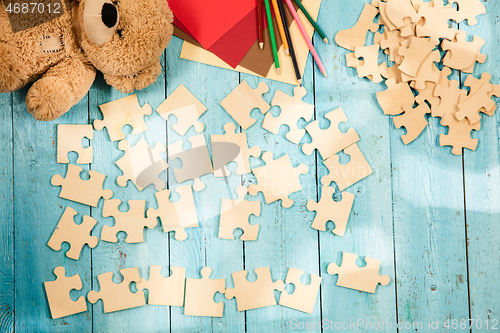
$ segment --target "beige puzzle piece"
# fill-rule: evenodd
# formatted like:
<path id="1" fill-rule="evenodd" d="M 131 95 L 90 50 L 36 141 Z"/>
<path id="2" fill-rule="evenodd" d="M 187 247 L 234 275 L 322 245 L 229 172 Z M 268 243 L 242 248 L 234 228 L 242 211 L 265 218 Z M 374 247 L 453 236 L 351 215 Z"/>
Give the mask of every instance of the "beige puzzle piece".
<path id="1" fill-rule="evenodd" d="M 403 82 L 402 77 L 402 73 L 398 67 L 398 65 L 394 65 L 388 68 L 386 63 L 383 63 L 379 65 L 379 69 L 381 76 L 388 80 L 392 79 L 397 83 L 401 83 Z"/>
<path id="2" fill-rule="evenodd" d="M 465 81 L 465 85 L 470 87 L 470 91 L 468 95 L 463 97 L 460 101 L 461 103 L 468 99 L 469 97 L 474 95 L 478 91 L 479 91 L 483 84 L 483 79 L 476 79 L 470 74 Z M 500 85 L 491 84 L 492 90 L 488 94 L 488 96 L 493 97 L 493 96 L 500 97 Z M 497 107 L 496 103 L 491 103 L 491 108 L 487 110 L 483 108 L 480 109 L 480 112 L 482 112 L 489 116 L 493 116 L 495 112 Z M 491 75 L 485 77 L 485 79 L 489 77 L 491 80 Z"/>
<path id="3" fill-rule="evenodd" d="M 432 52 L 425 58 L 420 67 L 416 76 L 415 77 L 409 76 L 404 73 L 402 75 L 403 82 L 413 81 L 415 89 L 425 89 L 426 82 L 432 82 L 436 83 L 440 80 L 441 72 L 439 71 L 434 63 L 439 62 L 441 58 L 440 53 L 438 50 Z"/>
<path id="4" fill-rule="evenodd" d="M 169 165 L 159 155 L 167 150 L 163 143 L 157 143 L 152 150 L 150 146 L 144 138 L 141 138 L 135 146 L 131 147 L 130 142 L 126 140 L 119 141 L 118 148 L 125 153 L 120 159 L 115 162 L 118 167 L 122 170 L 123 175 L 117 177 L 117 184 L 125 188 L 129 180 L 141 191 L 150 184 L 154 184 L 156 190 L 160 190 L 166 187 L 165 181 L 158 177 Z"/>
<path id="5" fill-rule="evenodd" d="M 147 212 L 148 218 L 159 217 L 164 231 L 166 233 L 171 231 L 175 231 L 175 239 L 179 241 L 184 241 L 187 237 L 185 229 L 199 227 L 198 222 L 197 213 L 194 201 L 192 189 L 190 185 L 176 187 L 176 192 L 180 195 L 180 199 L 175 202 L 170 202 L 170 190 L 166 190 L 155 193 L 158 209 L 149 208 Z"/>
<path id="6" fill-rule="evenodd" d="M 356 68 L 364 64 L 364 61 L 362 60 L 357 59 L 354 52 L 350 53 L 347 53 L 346 55 L 346 59 L 347 67 Z"/>
<path id="7" fill-rule="evenodd" d="M 78 158 L 76 162 L 78 164 L 89 164 L 93 162 L 93 148 L 89 146 L 90 147 L 83 148 L 81 144 L 83 137 L 92 140 L 93 138 L 93 130 L 92 125 L 74 125 L 60 124 L 57 128 L 57 163 L 69 163 L 68 153 L 72 151 L 78 153 Z"/>
<path id="8" fill-rule="evenodd" d="M 329 170 L 329 174 L 321 178 L 321 182 L 323 186 L 327 186 L 332 182 L 336 183 L 340 191 L 341 191 L 363 179 L 372 173 L 372 170 L 356 143 L 342 150 L 344 153 L 350 156 L 350 161 L 346 164 L 341 164 L 339 155 L 336 154 L 324 161 L 325 167 Z"/>
<path id="9" fill-rule="evenodd" d="M 265 197 L 266 205 L 281 199 L 283 208 L 290 208 L 293 204 L 293 200 L 289 199 L 289 195 L 302 190 L 299 178 L 299 174 L 305 174 L 308 172 L 308 168 L 305 164 L 301 164 L 297 167 L 292 167 L 292 165 L 288 154 L 287 154 L 275 160 L 274 161 L 272 152 L 266 152 L 262 155 L 262 159 L 266 162 L 266 165 L 252 170 L 257 179 L 258 184 L 252 184 L 248 187 L 250 195 L 254 196 L 261 191 Z"/>
<path id="10" fill-rule="evenodd" d="M 147 130 L 143 117 L 152 113 L 152 109 L 150 105 L 146 104 L 142 107 L 140 106 L 137 95 L 134 94 L 99 106 L 104 118 L 103 120 L 96 119 L 93 124 L 95 129 L 100 131 L 106 126 L 111 141 L 115 141 L 124 139 L 125 135 L 122 131 L 123 126 L 128 125 L 133 127 L 132 135 L 137 135 Z"/>
<path id="11" fill-rule="evenodd" d="M 144 228 L 146 227 L 151 229 L 156 227 L 157 223 L 156 218 L 152 217 L 144 218 L 146 200 L 129 200 L 128 203 L 129 209 L 126 213 L 119 210 L 120 200 L 116 199 L 105 200 L 103 207 L 102 216 L 105 217 L 113 217 L 115 221 L 113 228 L 108 225 L 103 226 L 101 234 L 101 239 L 108 242 L 118 242 L 117 233 L 121 231 L 128 233 L 125 242 L 130 243 L 138 243 L 144 241 Z"/>
<path id="12" fill-rule="evenodd" d="M 466 97 L 467 93 L 466 91 L 459 88 L 461 82 L 454 80 L 450 80 L 448 86 L 446 87 L 437 84 L 434 91 L 434 95 L 440 97 L 439 103 L 433 104 L 432 107 L 432 117 L 443 117 L 447 114 L 454 115 L 459 111 L 458 105 L 463 98 Z"/>
<path id="13" fill-rule="evenodd" d="M 380 73 L 378 61 L 380 47 L 377 43 L 376 45 L 364 46 L 360 46 L 356 47 L 355 52 L 355 57 L 359 59 L 363 58 L 363 63 L 357 66 L 357 71 L 359 79 L 360 78 L 366 77 L 375 83 L 379 83 L 383 81 L 383 79 Z"/>
<path id="14" fill-rule="evenodd" d="M 450 114 L 445 114 L 441 121 L 441 125 L 449 127 L 448 134 L 441 134 L 439 138 L 441 146 L 452 146 L 452 154 L 457 155 L 462 155 L 462 148 L 467 148 L 473 151 L 476 149 L 478 142 L 478 138 L 471 138 L 471 131 L 474 130 L 479 131 L 481 126 L 479 122 L 471 125 L 466 119 L 460 121 L 456 119 L 454 115 Z"/>
<path id="15" fill-rule="evenodd" d="M 461 71 L 467 73 L 473 73 L 475 64 L 476 62 L 480 63 L 484 63 L 486 59 L 486 55 L 480 53 L 481 48 L 485 44 L 485 40 L 475 35 L 472 42 L 466 41 L 466 31 L 459 31 L 453 42 L 446 40 L 443 41 L 441 45 L 443 50 L 447 52 L 443 60 L 444 65 Z"/>
<path id="16" fill-rule="evenodd" d="M 398 51 L 399 55 L 403 57 L 403 60 L 399 68 L 403 73 L 414 78 L 417 74 L 425 59 L 430 55 L 432 51 L 435 47 L 428 39 L 424 38 L 412 37 L 410 41 L 409 47 L 401 46 Z"/>
<path id="17" fill-rule="evenodd" d="M 152 305 L 175 306 L 183 306 L 184 302 L 185 278 L 185 268 L 179 267 L 171 267 L 172 274 L 168 277 L 163 277 L 161 273 L 162 266 L 158 265 L 150 265 L 149 281 L 143 278 L 138 282 L 136 284 L 138 290 L 142 290 L 147 289 L 149 292 L 148 304 Z"/>
<path id="18" fill-rule="evenodd" d="M 204 124 L 197 120 L 205 113 L 207 109 L 185 86 L 181 84 L 169 96 L 156 110 L 160 115 L 160 116 L 166 120 L 172 115 L 176 116 L 177 123 L 171 126 L 179 135 L 184 136 L 192 125 L 197 134 L 203 132 L 205 128 Z"/>
<path id="19" fill-rule="evenodd" d="M 236 133 L 236 126 L 232 123 L 225 123 L 224 128 L 225 134 L 221 135 L 211 135 L 212 149 L 212 158 L 215 171 L 214 174 L 215 177 L 226 177 L 232 174 L 227 168 L 227 164 L 233 161 L 237 162 L 236 174 L 241 175 L 251 173 L 249 161 L 250 156 L 257 158 L 261 156 L 261 150 L 258 146 L 248 147 L 247 137 L 247 133 Z M 238 146 L 239 150 L 238 155 L 233 158 L 229 152 L 228 154 L 228 142 Z"/>
<path id="20" fill-rule="evenodd" d="M 248 190 L 245 186 L 239 186 L 236 190 L 238 197 L 236 200 L 231 200 L 222 198 L 219 231 L 218 238 L 225 239 L 234 239 L 233 231 L 237 228 L 241 228 L 243 231 L 243 235 L 239 238 L 243 241 L 248 241 L 257 240 L 259 225 L 252 225 L 249 223 L 250 215 L 260 216 L 261 206 L 260 201 L 249 201 L 244 198 Z"/>
<path id="21" fill-rule="evenodd" d="M 386 90 L 376 93 L 377 100 L 385 115 L 398 115 L 403 113 L 403 105 L 414 102 L 414 96 L 411 89 L 407 83 L 396 83 L 394 79 L 388 79 L 385 83 L 388 87 Z"/>
<path id="22" fill-rule="evenodd" d="M 222 317 L 224 308 L 224 304 L 222 301 L 218 303 L 214 303 L 214 297 L 217 292 L 224 293 L 225 289 L 225 279 L 211 279 L 209 278 L 212 273 L 212 269 L 208 267 L 203 267 L 201 270 L 202 279 L 186 278 L 186 285 L 185 302 L 184 311 L 184 315 L 195 316 L 218 317 Z"/>
<path id="23" fill-rule="evenodd" d="M 95 248 L 98 243 L 98 238 L 90 235 L 92 230 L 97 222 L 96 220 L 89 216 L 84 215 L 82 223 L 78 224 L 74 223 L 74 218 L 77 213 L 77 211 L 70 207 L 67 207 L 47 244 L 50 248 L 56 251 L 60 251 L 62 243 L 66 242 L 70 245 L 70 249 L 66 252 L 66 256 L 77 261 L 80 256 L 82 248 L 86 243 L 91 248 Z"/>
<path id="24" fill-rule="evenodd" d="M 457 21 L 457 11 L 450 5 L 444 6 L 443 0 L 433 0 L 433 6 L 420 6 L 418 14 L 425 19 L 423 25 L 417 25 L 416 30 L 418 37 L 430 37 L 430 42 L 435 45 L 439 44 L 441 38 L 453 40 L 458 31 L 458 30 L 450 27 L 449 22 L 451 20 Z"/>
<path id="25" fill-rule="evenodd" d="M 329 263 L 327 270 L 328 274 L 333 275 L 338 274 L 337 286 L 348 288 L 370 293 L 375 293 L 376 288 L 379 283 L 384 286 L 390 282 L 389 276 L 383 275 L 379 275 L 381 260 L 365 257 L 366 266 L 360 268 L 355 262 L 359 255 L 343 252 L 341 267 L 334 263 Z"/>
<path id="26" fill-rule="evenodd" d="M 277 117 L 274 117 L 270 112 L 266 114 L 262 127 L 273 134 L 279 134 L 279 132 L 281 125 L 287 125 L 289 128 L 289 132 L 284 136 L 293 143 L 298 144 L 305 134 L 305 129 L 298 128 L 297 123 L 301 118 L 308 122 L 312 119 L 315 106 L 307 103 L 302 100 L 306 94 L 306 89 L 303 87 L 294 87 L 294 96 L 290 96 L 279 90 L 277 90 L 273 98 L 272 103 L 273 106 L 279 106 L 281 111 Z"/>
<path id="27" fill-rule="evenodd" d="M 344 48 L 349 50 L 354 51 L 357 46 L 364 46 L 366 38 L 368 31 L 375 32 L 378 30 L 379 26 L 378 24 L 373 22 L 375 18 L 379 12 L 375 7 L 369 4 L 365 4 L 362 12 L 356 24 L 352 28 L 339 31 L 335 37 L 335 42 L 340 46 Z"/>
<path id="28" fill-rule="evenodd" d="M 122 283 L 117 284 L 113 282 L 113 273 L 111 272 L 104 273 L 97 276 L 99 282 L 100 290 L 99 292 L 92 290 L 88 293 L 87 297 L 88 301 L 95 304 L 100 298 L 103 302 L 104 313 L 108 313 L 133 308 L 143 306 L 145 305 L 144 291 L 139 290 L 135 293 L 130 292 L 130 284 L 133 282 L 140 282 L 140 277 L 138 267 L 122 269 L 120 271 L 123 277 Z"/>
<path id="29" fill-rule="evenodd" d="M 54 273 L 57 278 L 55 281 L 48 281 L 44 282 L 44 285 L 51 313 L 52 319 L 56 319 L 67 316 L 87 311 L 87 305 L 84 296 L 79 297 L 77 301 L 73 301 L 70 296 L 70 290 L 82 290 L 82 282 L 78 273 L 71 277 L 66 277 L 64 267 L 60 266 L 54 269 Z"/>
<path id="30" fill-rule="evenodd" d="M 331 232 L 339 236 L 344 236 L 345 231 L 354 201 L 355 195 L 348 192 L 342 192 L 342 201 L 338 201 L 333 200 L 333 196 L 336 190 L 332 187 L 323 186 L 321 198 L 318 203 L 313 200 L 309 200 L 307 204 L 307 209 L 310 211 L 316 211 L 316 215 L 311 227 L 314 229 L 321 231 L 326 231 L 326 222 L 331 221 L 335 224 L 335 228 Z"/>
<path id="31" fill-rule="evenodd" d="M 380 1 L 379 6 L 380 15 L 379 20 L 379 25 L 383 25 L 386 30 L 392 31 L 398 29 L 390 20 L 387 15 L 387 2 L 384 2 Z"/>
<path id="32" fill-rule="evenodd" d="M 330 122 L 330 126 L 326 129 L 321 129 L 317 119 L 305 127 L 306 130 L 312 138 L 312 143 L 305 143 L 302 147 L 302 151 L 307 155 L 311 155 L 316 148 L 324 160 L 337 153 L 347 147 L 359 141 L 359 137 L 355 129 L 349 128 L 346 133 L 342 133 L 339 128 L 339 124 L 342 122 L 347 122 L 347 118 L 341 108 L 339 108 L 324 115 Z"/>
<path id="33" fill-rule="evenodd" d="M 257 280 L 253 282 L 249 282 L 246 277 L 248 273 L 246 270 L 232 273 L 234 288 L 227 288 L 225 291 L 225 295 L 227 299 L 236 298 L 238 311 L 242 311 L 277 305 L 273 290 L 284 291 L 284 282 L 280 280 L 273 282 L 270 269 L 269 267 L 264 267 L 262 268 L 256 268 L 254 271 L 257 276 Z"/>
<path id="34" fill-rule="evenodd" d="M 458 3 L 457 23 L 467 19 L 467 24 L 470 26 L 476 25 L 478 22 L 476 17 L 482 14 L 486 14 L 486 9 L 483 3 L 479 0 L 448 0 L 449 3 Z"/>
<path id="35" fill-rule="evenodd" d="M 81 167 L 70 164 L 68 164 L 66 176 L 65 178 L 57 174 L 52 177 L 51 182 L 52 186 L 61 186 L 62 188 L 59 197 L 84 204 L 90 206 L 96 207 L 100 198 L 109 199 L 113 196 L 113 192 L 107 189 L 103 190 L 103 183 L 106 176 L 93 170 L 89 171 L 89 180 L 82 180 L 80 174 L 83 170 Z"/>
<path id="36" fill-rule="evenodd" d="M 404 114 L 396 117 L 394 117 L 393 121 L 396 128 L 405 127 L 407 133 L 401 136 L 402 141 L 406 145 L 410 143 L 415 140 L 428 125 L 425 115 L 432 112 L 426 103 L 422 103 L 415 108 L 412 107 L 412 104 L 407 104 L 403 106 Z"/>
<path id="37" fill-rule="evenodd" d="M 322 278 L 316 275 L 311 274 L 311 281 L 309 285 L 305 285 L 300 282 L 300 278 L 305 272 L 301 270 L 293 268 L 289 268 L 287 274 L 285 282 L 287 284 L 293 284 L 295 289 L 291 295 L 285 290 L 281 293 L 279 305 L 287 307 L 310 314 L 314 311 L 314 306 L 316 302 Z"/>
<path id="38" fill-rule="evenodd" d="M 411 21 L 415 23 L 419 21 L 421 16 L 416 12 L 411 3 L 410 0 L 388 0 L 385 9 L 387 17 L 390 21 L 397 28 L 401 28 L 405 25 L 404 18 L 410 17 Z"/>
<path id="39" fill-rule="evenodd" d="M 397 63 L 401 63 L 402 59 L 398 52 L 402 42 L 406 40 L 406 38 L 402 36 L 400 30 L 391 30 L 385 29 L 382 34 L 376 32 L 375 37 L 374 44 L 380 44 L 381 49 L 385 50 L 385 53 L 389 55 L 389 60 Z"/>
<path id="40" fill-rule="evenodd" d="M 425 82 L 425 88 L 421 89 L 415 89 L 415 81 L 410 84 L 419 94 L 415 98 L 416 102 L 420 104 L 424 103 L 425 100 L 430 104 L 432 109 L 440 103 L 440 98 L 434 94 L 436 86 L 439 85 L 445 87 L 449 87 L 449 81 L 448 77 L 452 72 L 451 68 L 445 67 L 440 71 L 440 78 L 437 83 L 433 82 Z"/>
<path id="41" fill-rule="evenodd" d="M 459 111 L 455 115 L 458 120 L 462 120 L 466 117 L 471 125 L 480 121 L 481 117 L 480 112 L 484 112 L 486 110 L 490 110 L 495 107 L 495 103 L 491 98 L 491 92 L 493 91 L 493 87 L 490 82 L 492 76 L 488 73 L 483 73 L 480 80 L 477 79 L 470 75 L 466 78 L 464 85 L 471 88 L 470 92 L 466 99 L 460 102 L 458 106 Z"/>
<path id="42" fill-rule="evenodd" d="M 265 114 L 270 108 L 269 104 L 262 98 L 262 95 L 268 92 L 269 88 L 267 84 L 263 82 L 260 82 L 257 88 L 253 89 L 244 81 L 219 103 L 245 131 L 257 121 L 250 116 L 251 111 L 256 108 L 260 109 L 261 113 Z"/>

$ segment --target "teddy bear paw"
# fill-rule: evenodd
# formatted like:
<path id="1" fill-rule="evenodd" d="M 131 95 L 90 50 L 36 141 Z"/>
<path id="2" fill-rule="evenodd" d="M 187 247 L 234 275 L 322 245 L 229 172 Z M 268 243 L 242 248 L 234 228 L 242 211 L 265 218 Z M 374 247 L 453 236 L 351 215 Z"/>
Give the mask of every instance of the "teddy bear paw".
<path id="1" fill-rule="evenodd" d="M 55 77 L 46 77 L 34 83 L 28 92 L 26 99 L 27 110 L 32 114 L 35 119 L 43 121 L 48 121 L 53 120 L 70 110 L 73 105 L 71 102 L 73 94 L 71 90 L 65 83 L 65 82 Z"/>

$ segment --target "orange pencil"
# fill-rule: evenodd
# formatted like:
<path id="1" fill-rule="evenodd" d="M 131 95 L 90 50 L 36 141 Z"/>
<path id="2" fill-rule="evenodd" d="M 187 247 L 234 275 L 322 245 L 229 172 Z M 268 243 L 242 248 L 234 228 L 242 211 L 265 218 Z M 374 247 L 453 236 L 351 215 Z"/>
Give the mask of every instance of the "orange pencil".
<path id="1" fill-rule="evenodd" d="M 286 55 L 289 55 L 289 47 L 286 36 L 282 20 L 280 14 L 279 6 L 278 6 L 277 0 L 272 0 L 273 8 L 274 8 L 275 16 L 280 34 L 280 35 L 284 49 Z M 283 0 L 278 0 L 278 1 L 282 1 Z"/>

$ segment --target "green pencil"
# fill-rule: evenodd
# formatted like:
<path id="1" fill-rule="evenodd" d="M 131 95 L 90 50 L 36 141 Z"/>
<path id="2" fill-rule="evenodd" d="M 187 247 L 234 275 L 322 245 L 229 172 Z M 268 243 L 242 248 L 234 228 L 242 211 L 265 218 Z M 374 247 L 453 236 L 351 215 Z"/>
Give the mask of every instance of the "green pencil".
<path id="1" fill-rule="evenodd" d="M 295 2 L 307 18 L 311 24 L 321 37 L 326 43 L 330 43 L 329 42 L 324 32 L 320 27 L 314 20 L 302 4 L 300 0 L 294 0 Z"/>
<path id="2" fill-rule="evenodd" d="M 277 70 L 279 75 L 280 73 L 280 66 L 278 54 L 275 37 L 274 31 L 274 27 L 273 25 L 271 12 L 269 0 L 265 0 L 265 5 L 268 23 L 269 33 L 270 31 L 270 36 L 275 63 L 275 67 Z"/>

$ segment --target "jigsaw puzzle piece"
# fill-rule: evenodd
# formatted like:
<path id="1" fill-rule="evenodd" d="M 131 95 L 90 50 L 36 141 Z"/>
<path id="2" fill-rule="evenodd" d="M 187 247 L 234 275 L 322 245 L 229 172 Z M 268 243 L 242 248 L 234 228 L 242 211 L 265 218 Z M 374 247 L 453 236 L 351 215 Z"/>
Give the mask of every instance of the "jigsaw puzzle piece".
<path id="1" fill-rule="evenodd" d="M 383 25 L 385 30 L 392 31 L 398 29 L 391 21 L 388 17 L 387 12 L 387 2 L 379 1 L 379 12 L 380 10 L 379 25 Z"/>
<path id="2" fill-rule="evenodd" d="M 225 279 L 211 279 L 209 278 L 212 273 L 212 269 L 208 267 L 201 268 L 202 279 L 194 279 L 190 278 L 186 279 L 186 291 L 185 298 L 184 315 L 197 316 L 218 317 L 222 317 L 224 308 L 224 304 L 222 301 L 218 303 L 214 303 L 214 296 L 216 292 L 224 293 L 225 289 Z"/>
<path id="3" fill-rule="evenodd" d="M 422 65 L 424 61 L 431 53 L 436 46 L 426 38 L 411 37 L 409 46 L 401 46 L 399 49 L 398 54 L 404 58 L 399 68 L 403 73 L 409 76 L 413 77 L 417 76 L 418 70 Z"/>
<path id="4" fill-rule="evenodd" d="M 279 305 L 291 308 L 296 310 L 311 314 L 313 312 L 320 286 L 322 278 L 316 275 L 311 274 L 311 281 L 309 285 L 305 285 L 300 282 L 300 278 L 305 272 L 301 270 L 289 267 L 286 278 L 285 283 L 294 285 L 294 290 L 292 294 L 290 294 L 285 290 L 281 293 Z"/>
<path id="5" fill-rule="evenodd" d="M 375 18 L 379 12 L 375 7 L 369 4 L 365 4 L 362 12 L 356 24 L 352 28 L 339 31 L 335 37 L 335 42 L 340 46 L 346 49 L 353 51 L 355 50 L 356 46 L 364 46 L 366 38 L 368 31 L 375 32 L 379 29 L 379 25 L 373 22 Z"/>
<path id="6" fill-rule="evenodd" d="M 452 154 L 457 155 L 462 155 L 462 148 L 467 148 L 473 151 L 476 149 L 478 142 L 478 138 L 471 138 L 471 131 L 474 130 L 479 131 L 481 126 L 479 122 L 471 125 L 466 119 L 460 121 L 455 118 L 452 114 L 445 114 L 441 121 L 441 125 L 449 127 L 448 134 L 441 134 L 439 138 L 441 146 L 452 146 Z"/>
<path id="7" fill-rule="evenodd" d="M 388 0 L 385 9 L 388 20 L 397 28 L 401 28 L 405 26 L 404 18 L 410 17 L 412 23 L 417 23 L 421 17 L 414 9 L 410 0 Z"/>
<path id="8" fill-rule="evenodd" d="M 379 283 L 385 286 L 390 282 L 389 276 L 383 275 L 379 275 L 381 260 L 365 257 L 366 266 L 360 267 L 354 262 L 357 260 L 358 256 L 354 254 L 343 252 L 342 263 L 340 267 L 334 263 L 329 263 L 327 270 L 328 274 L 333 275 L 338 274 L 337 286 L 348 288 L 370 293 L 375 293 L 376 288 Z"/>
<path id="9" fill-rule="evenodd" d="M 456 21 L 458 23 L 464 20 L 467 20 L 467 24 L 470 26 L 476 25 L 478 22 L 476 17 L 482 14 L 486 14 L 486 9 L 483 3 L 479 0 L 448 0 L 449 3 L 456 3 L 458 6 L 458 11 Z"/>
<path id="10" fill-rule="evenodd" d="M 303 87 L 295 87 L 293 97 L 286 94 L 279 90 L 277 90 L 273 98 L 272 103 L 273 106 L 279 106 L 281 110 L 279 116 L 275 117 L 270 113 L 266 114 L 262 127 L 273 134 L 279 134 L 280 125 L 287 125 L 289 128 L 289 132 L 284 136 L 293 143 L 298 144 L 304 135 L 306 130 L 298 128 L 297 123 L 301 118 L 308 122 L 310 121 L 314 113 L 314 105 L 306 103 L 302 100 L 306 94 L 306 89 Z"/>
<path id="11" fill-rule="evenodd" d="M 260 109 L 261 113 L 265 114 L 270 108 L 269 104 L 262 98 L 262 95 L 268 92 L 269 88 L 266 83 L 260 82 L 257 88 L 253 89 L 244 81 L 219 103 L 245 131 L 257 121 L 250 116 L 251 111 L 256 108 Z"/>
<path id="12" fill-rule="evenodd" d="M 101 197 L 105 199 L 110 199 L 113 195 L 112 190 L 103 190 L 103 183 L 106 176 L 93 170 L 89 170 L 89 180 L 83 180 L 80 178 L 80 174 L 83 169 L 81 167 L 70 164 L 68 164 L 66 176 L 65 178 L 57 174 L 52 177 L 51 182 L 52 186 L 61 186 L 62 188 L 59 197 L 84 204 L 90 206 L 97 207 L 98 202 Z"/>
<path id="13" fill-rule="evenodd" d="M 379 83 L 383 81 L 380 71 L 379 67 L 378 60 L 380 45 L 376 44 L 375 45 L 365 46 L 357 46 L 355 50 L 355 57 L 359 59 L 363 59 L 363 63 L 357 66 L 357 71 L 359 79 L 360 78 L 366 77 L 375 83 Z"/>
<path id="14" fill-rule="evenodd" d="M 66 277 L 66 273 L 64 267 L 59 266 L 54 269 L 54 273 L 57 278 L 55 281 L 50 281 L 44 282 L 44 285 L 51 313 L 52 319 L 56 319 L 67 316 L 87 311 L 87 305 L 84 296 L 79 297 L 77 301 L 73 301 L 70 296 L 70 290 L 82 290 L 82 282 L 78 273 L 70 277 Z"/>
<path id="15" fill-rule="evenodd" d="M 197 120 L 205 113 L 207 109 L 185 86 L 181 84 L 169 96 L 156 110 L 163 119 L 168 120 L 170 115 L 174 115 L 177 119 L 177 123 L 171 126 L 179 135 L 184 136 L 192 125 L 195 131 L 199 133 L 203 132 L 205 128 L 204 124 Z"/>
<path id="16" fill-rule="evenodd" d="M 477 79 L 470 75 L 466 78 L 464 85 L 470 87 L 470 92 L 469 94 L 458 106 L 459 111 L 455 115 L 458 121 L 467 118 L 470 124 L 474 124 L 480 121 L 481 117 L 480 112 L 486 113 L 496 108 L 496 104 L 491 98 L 494 88 L 490 81 L 492 76 L 488 73 L 483 73 L 480 80 Z"/>
<path id="17" fill-rule="evenodd" d="M 100 131 L 106 126 L 111 141 L 115 141 L 124 139 L 125 135 L 122 131 L 123 126 L 127 125 L 131 125 L 133 129 L 132 135 L 137 135 L 147 130 L 143 117 L 152 113 L 152 109 L 150 105 L 146 104 L 142 107 L 140 105 L 136 94 L 134 94 L 99 106 L 104 118 L 103 120 L 96 119 L 93 124 L 95 129 Z"/>
<path id="18" fill-rule="evenodd" d="M 185 276 L 185 268 L 179 267 L 171 267 L 172 274 L 168 277 L 163 277 L 161 273 L 162 266 L 158 265 L 150 265 L 150 271 L 149 280 L 142 279 L 138 282 L 136 284 L 138 290 L 142 290 L 147 289 L 149 292 L 148 304 L 170 306 L 183 306 L 184 302 Z"/>
<path id="19" fill-rule="evenodd" d="M 430 42 L 435 45 L 438 45 L 441 38 L 453 40 L 457 34 L 458 30 L 450 27 L 449 21 L 452 20 L 457 21 L 458 13 L 451 5 L 444 6 L 443 0 L 433 0 L 433 6 L 420 6 L 418 14 L 425 19 L 424 24 L 422 25 L 417 25 L 416 32 L 418 37 L 430 37 Z"/>
<path id="20" fill-rule="evenodd" d="M 76 224 L 73 219 L 78 212 L 71 207 L 67 207 L 47 244 L 51 248 L 56 251 L 60 251 L 62 243 L 66 242 L 70 245 L 70 249 L 66 252 L 66 256 L 77 261 L 80 256 L 82 248 L 86 243 L 91 248 L 95 248 L 98 243 L 98 238 L 90 235 L 92 230 L 97 222 L 96 220 L 89 216 L 84 215 L 82 224 Z"/>
<path id="21" fill-rule="evenodd" d="M 475 35 L 472 42 L 466 41 L 466 31 L 459 31 L 453 42 L 446 40 L 443 41 L 441 45 L 443 50 L 447 52 L 443 60 L 444 65 L 461 71 L 467 73 L 473 73 L 476 61 L 480 63 L 484 63 L 486 59 L 486 55 L 480 53 L 481 48 L 485 44 L 485 40 Z"/>
<path id="22" fill-rule="evenodd" d="M 152 217 L 145 218 L 145 200 L 132 200 L 128 201 L 129 209 L 126 213 L 119 210 L 120 200 L 116 199 L 104 201 L 102 216 L 105 217 L 113 217 L 115 221 L 113 228 L 108 225 L 103 226 L 101 234 L 101 239 L 108 242 L 117 242 L 117 233 L 121 231 L 128 233 L 125 242 L 130 243 L 138 243 L 144 241 L 144 228 L 155 228 L 157 224 L 156 218 Z"/>
<path id="23" fill-rule="evenodd" d="M 452 79 L 447 87 L 445 87 L 437 84 L 434 90 L 434 95 L 440 97 L 440 102 L 432 105 L 432 117 L 443 117 L 447 114 L 454 115 L 459 111 L 458 106 L 461 100 L 466 97 L 467 93 L 466 91 L 459 88 L 461 82 Z"/>
<path id="24" fill-rule="evenodd" d="M 93 162 L 93 150 L 91 146 L 83 148 L 81 144 L 83 137 L 92 140 L 93 138 L 93 130 L 92 125 L 68 125 L 60 124 L 57 128 L 57 163 L 69 163 L 68 153 L 72 151 L 78 153 L 78 158 L 76 162 L 78 164 L 89 164 Z"/>
<path id="25" fill-rule="evenodd" d="M 403 143 L 406 145 L 410 143 L 416 139 L 427 126 L 428 124 L 425 115 L 431 113 L 430 109 L 426 103 L 422 103 L 415 108 L 412 107 L 412 104 L 408 104 L 403 107 L 404 111 L 405 111 L 403 115 L 398 116 L 393 119 L 394 124 L 397 129 L 401 127 L 405 127 L 407 133 L 401 136 Z"/>
<path id="26" fill-rule="evenodd" d="M 397 85 L 394 79 L 390 79 L 385 82 L 388 88 L 386 90 L 376 93 L 377 100 L 385 115 L 398 115 L 404 112 L 403 105 L 414 102 L 414 96 L 411 89 L 407 83 L 398 83 Z"/>
<path id="27" fill-rule="evenodd" d="M 440 52 L 437 50 L 432 52 L 426 57 L 418 70 L 417 75 L 413 77 L 402 73 L 402 78 L 403 82 L 413 81 L 413 86 L 417 89 L 425 89 L 426 82 L 432 82 L 436 83 L 440 80 L 441 74 L 434 63 L 440 61 L 441 57 Z"/>
<path id="28" fill-rule="evenodd" d="M 139 271 L 137 267 L 119 270 L 123 277 L 122 283 L 117 284 L 113 282 L 113 274 L 111 271 L 97 276 L 99 282 L 100 290 L 99 292 L 92 290 L 88 293 L 87 298 L 91 303 L 95 304 L 100 298 L 103 302 L 104 312 L 108 313 L 133 308 L 143 306 L 145 305 L 145 299 L 143 291 L 139 290 L 135 293 L 130 292 L 130 284 L 133 282 L 139 283 L 140 279 Z"/>

